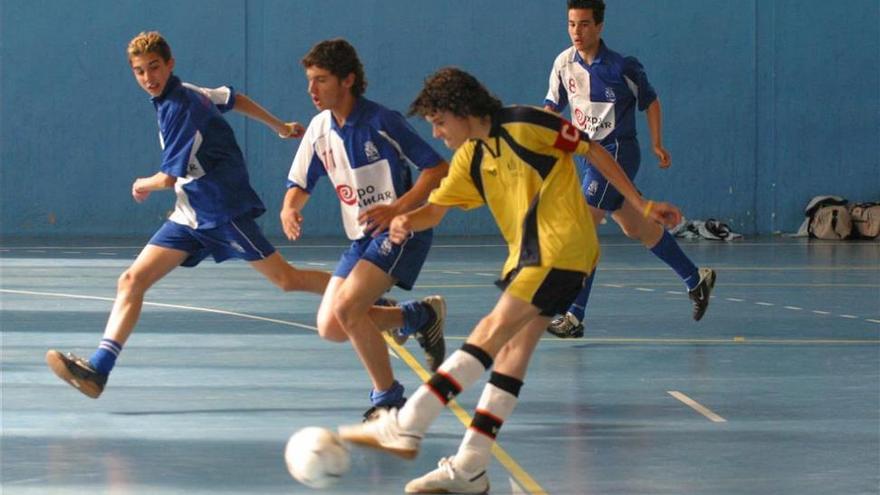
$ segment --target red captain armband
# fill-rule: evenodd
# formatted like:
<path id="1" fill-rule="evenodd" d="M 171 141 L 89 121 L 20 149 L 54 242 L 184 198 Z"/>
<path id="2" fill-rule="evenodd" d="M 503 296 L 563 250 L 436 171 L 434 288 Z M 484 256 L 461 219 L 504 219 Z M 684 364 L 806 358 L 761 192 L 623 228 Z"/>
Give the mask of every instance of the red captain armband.
<path id="1" fill-rule="evenodd" d="M 573 124 L 563 119 L 561 122 L 561 126 L 554 145 L 556 148 L 569 153 L 575 151 L 581 139 L 580 132 Z"/>

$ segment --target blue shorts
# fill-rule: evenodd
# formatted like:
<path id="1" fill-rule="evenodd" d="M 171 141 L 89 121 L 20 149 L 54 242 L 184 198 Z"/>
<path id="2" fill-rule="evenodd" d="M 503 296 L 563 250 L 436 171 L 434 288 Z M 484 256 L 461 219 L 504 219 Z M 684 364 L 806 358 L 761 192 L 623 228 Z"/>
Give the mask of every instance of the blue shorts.
<path id="1" fill-rule="evenodd" d="M 405 290 L 411 290 L 426 259 L 432 243 L 433 229 L 417 232 L 401 245 L 396 245 L 389 240 L 387 231 L 374 238 L 368 236 L 353 242 L 350 246 L 342 255 L 332 276 L 346 278 L 360 259 L 367 260 L 395 279 L 395 285 Z"/>
<path id="2" fill-rule="evenodd" d="M 607 211 L 617 211 L 623 204 L 624 198 L 593 165 L 580 156 L 576 156 L 578 163 L 585 166 L 585 173 L 582 185 L 583 192 L 589 205 Z M 633 181 L 639 169 L 640 163 L 640 149 L 637 140 L 622 140 L 603 145 L 621 166 L 630 180 Z"/>
<path id="3" fill-rule="evenodd" d="M 180 266 L 192 267 L 197 265 L 210 254 L 217 263 L 233 258 L 249 261 L 257 261 L 266 258 L 275 252 L 275 248 L 264 236 L 253 218 L 241 217 L 213 229 L 198 230 L 167 220 L 147 243 L 158 246 L 186 252 L 190 255 Z"/>

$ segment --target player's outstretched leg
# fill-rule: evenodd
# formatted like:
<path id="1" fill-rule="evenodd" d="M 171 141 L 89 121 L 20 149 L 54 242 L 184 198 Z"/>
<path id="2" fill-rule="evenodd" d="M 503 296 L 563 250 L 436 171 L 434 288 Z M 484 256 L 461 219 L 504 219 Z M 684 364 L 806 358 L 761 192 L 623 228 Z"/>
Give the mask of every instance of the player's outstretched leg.
<path id="1" fill-rule="evenodd" d="M 473 494 L 488 494 L 490 486 L 487 472 L 484 468 L 476 472 L 467 472 L 462 468 L 454 465 L 454 455 L 440 459 L 437 469 L 411 481 L 405 486 L 405 493 L 450 493 Z"/>
<path id="2" fill-rule="evenodd" d="M 63 354 L 56 350 L 49 350 L 46 355 L 46 362 L 55 374 L 85 395 L 92 398 L 98 398 L 103 391 L 107 381 L 108 375 L 97 372 L 89 361 L 70 353 Z"/>
<path id="3" fill-rule="evenodd" d="M 710 300 L 710 296 L 716 280 L 716 274 L 714 270 L 710 268 L 699 268 L 699 281 L 695 288 L 688 291 L 689 297 L 693 303 L 693 319 L 699 321 L 703 316 L 708 306 Z"/>
<path id="4" fill-rule="evenodd" d="M 355 444 L 381 450 L 408 460 L 417 457 L 423 435 L 406 431 L 399 425 L 397 408 L 381 408 L 375 410 L 367 421 L 359 425 L 339 426 L 339 434 L 342 439 Z"/>

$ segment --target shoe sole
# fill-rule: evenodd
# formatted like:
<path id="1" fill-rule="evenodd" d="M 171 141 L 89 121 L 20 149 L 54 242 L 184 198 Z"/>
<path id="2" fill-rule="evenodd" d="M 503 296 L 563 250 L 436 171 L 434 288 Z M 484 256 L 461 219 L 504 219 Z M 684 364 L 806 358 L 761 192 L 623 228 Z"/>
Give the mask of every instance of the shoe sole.
<path id="1" fill-rule="evenodd" d="M 340 429 L 339 432 L 339 437 L 343 440 L 353 444 L 385 452 L 407 460 L 413 460 L 418 454 L 418 449 L 403 449 L 387 447 L 380 444 L 371 436 L 362 436 Z"/>
<path id="2" fill-rule="evenodd" d="M 60 378 L 85 395 L 96 400 L 101 395 L 102 390 L 98 389 L 94 384 L 87 381 L 81 381 L 70 372 L 67 367 L 66 360 L 60 352 L 53 350 L 49 350 L 46 355 L 46 361 L 51 370 Z"/>
<path id="3" fill-rule="evenodd" d="M 447 309 L 445 298 L 438 295 L 427 298 L 437 302 L 437 305 L 429 303 L 437 318 L 435 326 L 429 329 L 427 333 L 436 332 L 440 333 L 440 343 L 442 350 L 442 356 L 438 359 L 434 359 L 429 365 L 429 367 L 432 372 L 436 372 L 445 359 L 446 357 L 445 332 L 445 324 Z"/>

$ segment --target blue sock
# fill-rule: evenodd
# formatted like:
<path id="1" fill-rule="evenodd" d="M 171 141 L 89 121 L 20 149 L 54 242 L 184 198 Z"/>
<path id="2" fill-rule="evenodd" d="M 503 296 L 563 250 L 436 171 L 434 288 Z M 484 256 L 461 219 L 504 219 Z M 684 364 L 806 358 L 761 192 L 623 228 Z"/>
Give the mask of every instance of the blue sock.
<path id="1" fill-rule="evenodd" d="M 114 366 L 117 358 L 122 349 L 122 345 L 113 340 L 104 338 L 101 342 L 98 348 L 95 352 L 89 359 L 89 363 L 97 372 L 105 375 L 110 373 Z"/>
<path id="2" fill-rule="evenodd" d="M 421 328 L 434 317 L 433 311 L 428 305 L 417 300 L 404 302 L 400 304 L 403 314 L 404 325 L 400 333 L 404 335 L 411 335 Z"/>
<path id="3" fill-rule="evenodd" d="M 370 399 L 373 406 L 383 406 L 400 407 L 405 403 L 404 392 L 404 387 L 399 382 L 395 380 L 389 389 L 383 391 L 371 390 L 370 395 Z"/>
<path id="4" fill-rule="evenodd" d="M 583 322 L 585 315 L 585 309 L 588 302 L 596 270 L 595 267 L 593 271 L 585 280 L 584 286 L 578 294 L 571 306 L 569 307 L 568 312 L 577 318 L 579 322 Z"/>
<path id="5" fill-rule="evenodd" d="M 663 235 L 656 245 L 649 250 L 672 268 L 683 280 L 686 284 L 689 290 L 695 289 L 699 282 L 699 276 L 698 269 L 684 253 L 672 235 L 668 232 L 664 230 Z"/>

